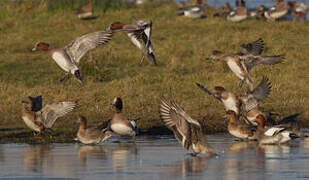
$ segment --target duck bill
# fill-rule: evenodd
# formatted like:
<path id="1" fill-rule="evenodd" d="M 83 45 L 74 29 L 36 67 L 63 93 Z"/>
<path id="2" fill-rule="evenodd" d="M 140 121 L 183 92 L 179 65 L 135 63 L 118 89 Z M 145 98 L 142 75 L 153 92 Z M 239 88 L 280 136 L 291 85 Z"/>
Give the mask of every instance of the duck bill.
<path id="1" fill-rule="evenodd" d="M 157 65 L 156 59 L 154 53 L 151 53 L 147 54 L 148 59 L 153 63 L 153 65 L 157 66 L 155 65 Z"/>

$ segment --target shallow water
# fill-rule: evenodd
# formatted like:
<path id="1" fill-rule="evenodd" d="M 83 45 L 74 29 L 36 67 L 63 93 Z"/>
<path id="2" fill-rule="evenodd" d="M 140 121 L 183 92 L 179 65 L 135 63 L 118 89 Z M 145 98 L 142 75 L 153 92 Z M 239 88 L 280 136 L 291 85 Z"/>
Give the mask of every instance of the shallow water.
<path id="1" fill-rule="evenodd" d="M 39 145 L 17 144 L 4 144 L 0 145 L 0 179 L 4 178 L 21 179 L 61 179 L 65 178 L 72 179 L 207 179 L 227 179 L 231 180 L 236 179 L 300 179 L 309 178 L 308 163 L 309 165 L 309 141 L 298 140 L 288 145 L 280 146 L 268 146 L 258 147 L 255 142 L 238 142 L 230 136 L 226 134 L 208 135 L 207 137 L 210 143 L 220 156 L 210 158 L 205 155 L 201 155 L 197 157 L 188 156 L 173 136 L 143 136 L 137 138 L 136 144 L 129 143 L 125 140 L 120 140 L 124 143 L 114 143 L 116 139 L 112 139 L 104 144 L 96 146 L 87 146 L 79 144 L 61 144 Z"/>

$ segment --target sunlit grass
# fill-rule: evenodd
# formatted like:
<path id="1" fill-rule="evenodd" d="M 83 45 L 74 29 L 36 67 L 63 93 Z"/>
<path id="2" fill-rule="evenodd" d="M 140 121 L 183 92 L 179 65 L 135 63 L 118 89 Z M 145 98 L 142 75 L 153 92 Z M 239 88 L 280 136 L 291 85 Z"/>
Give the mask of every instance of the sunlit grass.
<path id="1" fill-rule="evenodd" d="M 79 114 L 85 115 L 89 120 L 89 125 L 110 119 L 114 113 L 110 108 L 110 103 L 115 96 L 122 96 L 124 103 L 124 113 L 133 119 L 139 118 L 137 124 L 143 131 L 162 126 L 158 113 L 158 103 L 161 96 L 174 99 L 192 116 L 205 125 L 205 132 L 215 132 L 225 130 L 224 110 L 222 105 L 201 91 L 195 86 L 195 82 L 199 82 L 209 88 L 219 85 L 236 92 L 245 92 L 237 87 L 237 77 L 229 71 L 223 72 L 222 62 L 206 60 L 212 50 L 216 49 L 228 52 L 237 52 L 240 44 L 256 40 L 260 37 L 264 39 L 266 46 L 264 54 L 286 54 L 286 59 L 284 63 L 272 67 L 266 66 L 256 67 L 252 72 L 253 80 L 256 85 L 264 75 L 269 78 L 273 87 L 270 96 L 262 106 L 266 110 L 278 112 L 283 116 L 298 112 L 302 112 L 299 119 L 308 127 L 308 116 L 309 76 L 308 67 L 309 27 L 308 23 L 297 23 L 286 21 L 272 23 L 250 20 L 239 23 L 232 23 L 219 18 L 212 18 L 209 11 L 207 19 L 192 19 L 176 16 L 177 8 L 174 4 L 152 3 L 137 7 L 110 9 L 106 10 L 95 7 L 95 13 L 99 18 L 89 21 L 82 21 L 77 18 L 74 9 L 77 5 L 67 8 L 55 8 L 51 11 L 43 4 L 35 3 L 32 8 L 27 8 L 31 2 L 23 3 L 1 2 L 0 21 L 0 97 L 2 101 L 0 105 L 0 130 L 6 128 L 13 129 L 0 131 L 0 141 L 5 142 L 9 141 L 50 142 L 48 138 L 32 138 L 32 133 L 24 124 L 21 118 L 21 101 L 24 97 L 42 95 L 45 103 L 70 100 L 79 102 L 79 107 L 72 113 L 56 122 L 54 129 L 58 135 L 54 137 L 51 141 L 63 142 L 72 140 L 77 128 L 76 119 Z M 29 51 L 37 41 L 47 42 L 57 47 L 65 46 L 78 36 L 87 33 L 104 29 L 113 21 L 131 22 L 133 17 L 153 20 L 153 27 L 152 40 L 159 66 L 155 67 L 147 59 L 141 67 L 138 64 L 142 53 L 131 43 L 126 35 L 120 32 L 115 35 L 110 43 L 87 54 L 82 60 L 80 68 L 86 83 L 81 86 L 73 77 L 63 84 L 58 81 L 65 74 L 46 53 Z"/>

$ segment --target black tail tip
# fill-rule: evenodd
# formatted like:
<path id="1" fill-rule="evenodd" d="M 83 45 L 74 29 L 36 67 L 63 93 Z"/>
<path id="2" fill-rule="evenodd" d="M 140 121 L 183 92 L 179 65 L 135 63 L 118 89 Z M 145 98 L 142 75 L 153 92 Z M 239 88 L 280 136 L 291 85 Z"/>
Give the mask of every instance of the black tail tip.
<path id="1" fill-rule="evenodd" d="M 289 137 L 292 139 L 295 139 L 300 137 L 298 135 L 294 133 L 290 133 Z"/>
<path id="2" fill-rule="evenodd" d="M 80 83 L 83 83 L 82 77 L 81 77 L 79 69 L 78 71 L 77 69 L 74 73 L 74 75 L 78 80 Z"/>
<path id="3" fill-rule="evenodd" d="M 153 65 L 157 66 L 157 63 L 154 53 L 149 53 L 148 55 L 148 59 L 152 61 L 151 62 L 153 63 Z"/>

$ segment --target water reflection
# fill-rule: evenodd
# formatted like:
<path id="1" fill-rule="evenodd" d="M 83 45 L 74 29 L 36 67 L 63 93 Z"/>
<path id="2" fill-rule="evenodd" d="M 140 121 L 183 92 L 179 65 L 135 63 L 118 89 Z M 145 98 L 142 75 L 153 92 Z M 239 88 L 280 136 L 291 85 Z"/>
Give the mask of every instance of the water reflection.
<path id="1" fill-rule="evenodd" d="M 309 157 L 308 140 L 302 141 L 296 141 L 291 144 L 278 146 L 276 145 L 260 146 L 255 142 L 233 142 L 233 138 L 224 134 L 225 135 L 213 135 L 208 138 L 210 143 L 219 152 L 219 157 L 215 158 L 201 155 L 196 157 L 186 156 L 186 152 L 172 136 L 161 138 L 138 137 L 136 144 L 132 143 L 116 143 L 108 142 L 98 146 L 88 146 L 77 144 L 28 145 L 24 144 L 0 144 L 0 178 L 15 177 L 34 179 L 38 177 L 43 178 L 59 178 L 102 179 L 137 179 L 231 179 L 279 179 L 286 178 L 287 173 L 289 178 L 305 177 L 309 177 L 309 173 L 306 168 L 309 161 Z"/>

